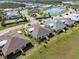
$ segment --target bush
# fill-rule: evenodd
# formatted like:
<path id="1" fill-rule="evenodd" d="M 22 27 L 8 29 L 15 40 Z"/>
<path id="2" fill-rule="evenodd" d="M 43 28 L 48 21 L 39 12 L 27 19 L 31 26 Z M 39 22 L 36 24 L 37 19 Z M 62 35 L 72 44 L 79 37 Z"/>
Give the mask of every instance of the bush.
<path id="1" fill-rule="evenodd" d="M 47 44 L 48 42 L 45 40 L 44 42 Z"/>
<path id="2" fill-rule="evenodd" d="M 31 26 L 31 24 L 28 24 L 28 26 Z"/>
<path id="3" fill-rule="evenodd" d="M 42 19 L 39 19 L 39 22 L 42 22 Z"/>
<path id="4" fill-rule="evenodd" d="M 31 16 L 36 17 L 37 15 L 33 13 L 32 15 L 31 13 Z"/>
<path id="5" fill-rule="evenodd" d="M 45 46 L 44 44 L 44 48 L 47 48 L 46 44 Z"/>

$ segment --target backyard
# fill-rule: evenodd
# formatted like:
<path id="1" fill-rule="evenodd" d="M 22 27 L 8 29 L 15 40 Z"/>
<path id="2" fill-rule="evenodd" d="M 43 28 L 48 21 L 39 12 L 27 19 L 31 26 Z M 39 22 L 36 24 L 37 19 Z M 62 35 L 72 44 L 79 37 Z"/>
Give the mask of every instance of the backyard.
<path id="1" fill-rule="evenodd" d="M 27 21 L 23 22 L 20 22 L 16 23 L 8 24 L 4 26 L 1 26 L 1 21 L 0 24 L 0 30 L 2 30 L 12 27 L 25 24 L 30 22 L 31 21 L 25 22 Z"/>
<path id="2" fill-rule="evenodd" d="M 46 47 L 42 47 L 29 56 L 25 58 L 28 59 L 79 59 L 79 28 L 74 27 L 72 31 L 70 28 L 70 31 L 69 29 L 67 33 L 63 33 L 59 35 L 58 34 L 55 38 L 51 39 L 49 43 L 45 45 L 47 46 Z M 79 26 L 78 25 L 78 27 L 79 27 Z"/>
<path id="3" fill-rule="evenodd" d="M 2 30 L 12 27 L 24 24 L 29 23 L 31 21 L 26 21 L 20 22 L 10 23 L 3 26 L 2 25 L 3 20 L 2 22 L 3 19 L 2 18 L 4 17 L 4 13 L 3 15 L 1 11 L 0 12 L 0 30 Z M 24 20 L 27 20 L 23 18 L 21 18 Z"/>

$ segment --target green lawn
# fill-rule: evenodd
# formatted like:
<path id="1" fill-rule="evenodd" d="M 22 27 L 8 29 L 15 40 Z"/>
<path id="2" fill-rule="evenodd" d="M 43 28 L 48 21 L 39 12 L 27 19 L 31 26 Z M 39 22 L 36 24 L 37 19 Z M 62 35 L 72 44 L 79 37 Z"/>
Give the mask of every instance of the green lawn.
<path id="1" fill-rule="evenodd" d="M 39 50 L 35 52 L 31 55 L 26 58 L 27 59 L 79 59 L 79 29 L 76 29 L 68 33 L 61 35 L 60 35 L 55 38 L 56 40 L 53 41 L 48 44 L 47 43 L 47 48 L 43 47 L 39 49 Z M 52 38 L 52 40 L 53 40 L 53 39 Z"/>
<path id="2" fill-rule="evenodd" d="M 29 23 L 31 21 L 25 22 L 27 21 L 23 22 L 22 22 L 9 24 L 5 26 L 1 26 L 1 21 L 0 24 L 0 30 L 5 30 L 3 29 L 9 28 L 15 26 L 17 26 L 23 24 Z"/>

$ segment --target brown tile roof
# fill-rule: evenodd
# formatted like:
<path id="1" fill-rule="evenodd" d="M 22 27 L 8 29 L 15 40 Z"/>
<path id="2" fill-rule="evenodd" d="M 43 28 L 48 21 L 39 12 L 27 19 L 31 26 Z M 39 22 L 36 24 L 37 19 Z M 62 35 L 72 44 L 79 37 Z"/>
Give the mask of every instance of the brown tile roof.
<path id="1" fill-rule="evenodd" d="M 8 40 L 6 44 L 7 45 L 4 45 L 3 49 L 2 47 L 2 51 L 4 55 L 5 56 L 6 56 L 18 49 L 27 44 L 31 41 L 27 40 L 25 39 L 27 39 L 24 35 L 17 33 L 12 33 L 5 35 L 1 36 L 0 40 Z M 4 38 L 4 36 L 5 36 L 5 37 Z M 5 39 L 2 39 L 3 38 Z"/>
<path id="2" fill-rule="evenodd" d="M 32 33 L 33 37 L 37 38 L 38 37 L 46 35 L 48 33 L 50 33 L 50 30 L 46 28 L 42 27 L 41 26 L 36 24 L 35 26 L 34 24 L 34 29 Z"/>
<path id="3" fill-rule="evenodd" d="M 7 35 L 2 35 L 4 36 L 0 36 L 0 41 L 7 40 L 9 40 L 11 38 Z"/>

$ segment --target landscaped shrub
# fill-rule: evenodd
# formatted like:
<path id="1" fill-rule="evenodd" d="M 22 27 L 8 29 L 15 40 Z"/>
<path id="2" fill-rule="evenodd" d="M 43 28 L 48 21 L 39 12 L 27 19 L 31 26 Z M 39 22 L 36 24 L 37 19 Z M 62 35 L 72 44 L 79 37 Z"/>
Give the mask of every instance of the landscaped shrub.
<path id="1" fill-rule="evenodd" d="M 32 17 L 36 17 L 37 15 L 34 13 L 31 14 Z"/>
<path id="2" fill-rule="evenodd" d="M 44 48 L 47 48 L 46 44 L 44 44 Z"/>
<path id="3" fill-rule="evenodd" d="M 31 24 L 28 24 L 28 26 L 31 26 Z"/>

